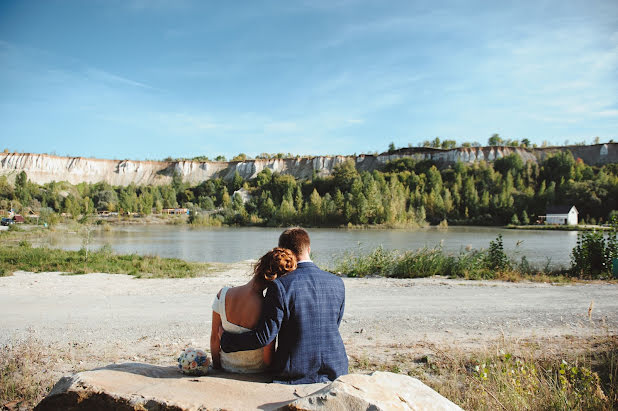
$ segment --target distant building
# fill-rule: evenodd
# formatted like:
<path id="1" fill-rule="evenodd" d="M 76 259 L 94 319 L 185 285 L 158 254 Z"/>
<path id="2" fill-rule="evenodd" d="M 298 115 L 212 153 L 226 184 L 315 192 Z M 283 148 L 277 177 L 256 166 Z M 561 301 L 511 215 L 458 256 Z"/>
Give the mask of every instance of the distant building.
<path id="1" fill-rule="evenodd" d="M 570 206 L 558 205 L 556 206 L 551 206 L 547 208 L 546 217 L 546 224 L 569 225 L 578 225 L 578 212 L 575 206 Z"/>
<path id="2" fill-rule="evenodd" d="M 164 214 L 173 215 L 188 215 L 189 213 L 189 209 L 185 208 L 165 208 L 167 209 L 162 209 L 162 213 Z"/>
<path id="3" fill-rule="evenodd" d="M 24 223 L 25 221 L 24 217 L 22 215 L 16 214 L 15 216 L 14 214 L 13 221 L 16 223 Z"/>

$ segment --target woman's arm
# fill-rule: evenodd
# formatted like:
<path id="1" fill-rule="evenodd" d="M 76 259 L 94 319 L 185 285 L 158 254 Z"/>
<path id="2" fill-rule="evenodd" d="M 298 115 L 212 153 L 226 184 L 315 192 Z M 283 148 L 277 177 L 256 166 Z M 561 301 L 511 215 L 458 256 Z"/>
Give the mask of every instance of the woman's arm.
<path id="1" fill-rule="evenodd" d="M 217 369 L 221 369 L 220 354 L 220 347 L 219 328 L 221 325 L 221 318 L 219 314 L 213 311 L 212 314 L 212 324 L 210 340 L 210 346 L 212 361 L 213 368 Z"/>
<path id="2" fill-rule="evenodd" d="M 263 361 L 269 368 L 271 365 L 273 360 L 274 354 L 274 349 L 275 341 L 272 341 L 271 343 L 264 347 L 263 354 Z"/>
<path id="3" fill-rule="evenodd" d="M 220 314 L 215 311 L 216 305 L 213 305 L 212 319 L 212 323 L 210 341 L 210 347 L 211 351 L 212 361 L 213 368 L 217 369 L 221 369 L 220 354 L 220 329 L 222 328 L 222 324 Z M 221 291 L 223 290 L 220 290 L 217 295 L 217 300 L 220 299 Z"/>

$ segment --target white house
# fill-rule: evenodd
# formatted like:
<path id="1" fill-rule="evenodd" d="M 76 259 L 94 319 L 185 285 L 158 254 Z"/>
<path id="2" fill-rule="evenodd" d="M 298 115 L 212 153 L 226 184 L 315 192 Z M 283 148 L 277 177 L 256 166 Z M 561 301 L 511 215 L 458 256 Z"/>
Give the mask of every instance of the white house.
<path id="1" fill-rule="evenodd" d="M 575 206 L 566 206 L 560 205 L 558 206 L 551 206 L 547 208 L 546 217 L 546 224 L 571 225 L 578 225 L 578 212 Z"/>

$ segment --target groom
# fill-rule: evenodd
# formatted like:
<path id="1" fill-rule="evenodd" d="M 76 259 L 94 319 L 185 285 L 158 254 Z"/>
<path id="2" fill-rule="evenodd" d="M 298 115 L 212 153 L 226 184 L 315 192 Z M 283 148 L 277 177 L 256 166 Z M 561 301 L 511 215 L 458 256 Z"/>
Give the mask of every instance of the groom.
<path id="1" fill-rule="evenodd" d="M 303 228 L 292 228 L 283 232 L 279 239 L 279 247 L 290 249 L 296 255 L 298 262 L 297 269 L 271 283 L 267 290 L 260 322 L 255 330 L 241 334 L 223 333 L 221 337 L 221 349 L 226 352 L 232 352 L 256 349 L 268 345 L 278 335 L 278 345 L 273 366 L 278 375 L 275 382 L 291 384 L 301 384 L 331 381 L 348 372 L 348 361 L 344 345 L 338 329 L 344 312 L 345 292 L 343 281 L 339 277 L 321 270 L 310 260 L 310 242 L 308 233 Z"/>

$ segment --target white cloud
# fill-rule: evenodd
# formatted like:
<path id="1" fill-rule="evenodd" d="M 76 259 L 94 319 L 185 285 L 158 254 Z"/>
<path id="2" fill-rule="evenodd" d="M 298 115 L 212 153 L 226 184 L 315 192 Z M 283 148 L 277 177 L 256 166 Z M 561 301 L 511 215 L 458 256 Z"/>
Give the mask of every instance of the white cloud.
<path id="1" fill-rule="evenodd" d="M 614 109 L 610 110 L 603 110 L 597 113 L 597 115 L 604 117 L 617 117 L 618 119 L 618 109 Z"/>

